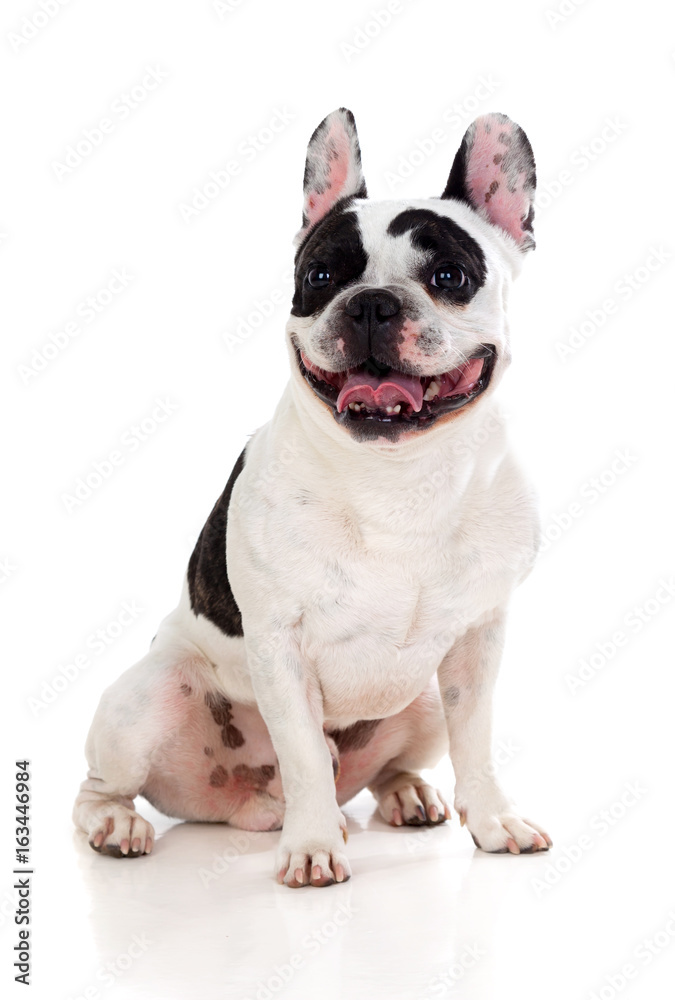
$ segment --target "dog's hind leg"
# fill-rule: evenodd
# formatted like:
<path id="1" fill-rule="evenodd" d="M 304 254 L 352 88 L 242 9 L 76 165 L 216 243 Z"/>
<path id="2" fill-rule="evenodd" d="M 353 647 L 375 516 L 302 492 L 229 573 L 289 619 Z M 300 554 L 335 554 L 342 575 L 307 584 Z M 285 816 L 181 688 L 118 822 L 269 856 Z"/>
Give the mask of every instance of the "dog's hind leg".
<path id="1" fill-rule="evenodd" d="M 147 655 L 127 671 L 103 694 L 87 738 L 86 755 L 89 767 L 87 779 L 82 782 L 73 811 L 73 821 L 87 835 L 90 846 L 98 852 L 118 857 L 135 857 L 153 850 L 154 830 L 133 808 L 134 798 L 141 792 L 152 767 L 154 758 L 178 734 L 184 714 L 185 695 L 194 688 L 204 684 L 209 666 L 202 653 L 173 626 L 162 626 Z"/>
<path id="2" fill-rule="evenodd" d="M 436 825 L 450 818 L 450 810 L 442 794 L 420 776 L 419 771 L 434 766 L 448 750 L 448 737 L 438 688 L 434 683 L 395 719 L 400 725 L 398 751 L 382 768 L 368 786 L 378 803 L 378 810 L 384 819 L 392 825 Z"/>

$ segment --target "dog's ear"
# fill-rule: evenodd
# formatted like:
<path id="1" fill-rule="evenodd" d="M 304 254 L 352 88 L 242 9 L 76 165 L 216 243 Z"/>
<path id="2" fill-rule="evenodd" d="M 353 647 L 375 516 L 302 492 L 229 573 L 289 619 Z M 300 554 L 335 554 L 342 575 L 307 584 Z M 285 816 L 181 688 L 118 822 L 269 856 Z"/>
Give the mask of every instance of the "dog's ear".
<path id="1" fill-rule="evenodd" d="M 481 216 L 513 238 L 522 252 L 535 247 L 532 229 L 536 181 L 535 162 L 530 144 L 524 131 L 504 114 L 492 113 L 477 118 L 467 130 L 454 160 L 442 199 L 459 199 L 476 210 Z"/>
<path id="2" fill-rule="evenodd" d="M 304 199 L 302 228 L 296 237 L 296 243 L 300 242 L 313 226 L 322 219 L 339 200 L 352 196 L 367 197 L 367 191 L 361 168 L 361 156 L 354 116 L 348 109 L 340 108 L 327 116 L 313 133 L 308 146 L 304 177 Z"/>

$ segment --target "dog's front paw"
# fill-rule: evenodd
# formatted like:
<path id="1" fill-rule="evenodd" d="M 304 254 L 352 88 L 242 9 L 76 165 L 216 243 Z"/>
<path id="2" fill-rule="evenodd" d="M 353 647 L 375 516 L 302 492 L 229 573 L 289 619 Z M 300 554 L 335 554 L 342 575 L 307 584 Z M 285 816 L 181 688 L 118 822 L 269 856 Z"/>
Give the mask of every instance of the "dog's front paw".
<path id="1" fill-rule="evenodd" d="M 89 845 L 98 853 L 119 858 L 123 857 L 134 858 L 152 852 L 155 836 L 153 826 L 133 809 L 114 799 L 88 804 L 84 808 L 86 812 L 84 825 L 87 832 Z"/>
<path id="2" fill-rule="evenodd" d="M 462 826 L 466 824 L 477 847 L 489 853 L 534 853 L 540 851 L 547 851 L 552 845 L 552 840 L 544 830 L 532 821 L 524 819 L 508 807 L 499 811 L 478 810 L 470 808 L 457 808 Z"/>
<path id="3" fill-rule="evenodd" d="M 346 881 L 351 877 L 351 869 L 344 848 L 347 838 L 346 823 L 342 814 L 338 813 L 339 819 L 334 831 L 313 834 L 307 823 L 304 833 L 294 832 L 285 823 L 276 863 L 277 881 L 292 888 L 297 888 L 309 885 L 320 887 Z"/>

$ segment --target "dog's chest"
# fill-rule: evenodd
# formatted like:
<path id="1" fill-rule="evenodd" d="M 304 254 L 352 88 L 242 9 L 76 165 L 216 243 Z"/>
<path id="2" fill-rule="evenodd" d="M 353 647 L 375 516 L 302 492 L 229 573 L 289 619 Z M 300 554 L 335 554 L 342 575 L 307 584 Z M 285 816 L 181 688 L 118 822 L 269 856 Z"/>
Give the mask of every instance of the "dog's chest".
<path id="1" fill-rule="evenodd" d="M 302 611 L 300 634 L 302 655 L 319 675 L 327 711 L 338 716 L 370 717 L 400 710 L 422 690 L 457 637 L 505 598 L 512 583 L 472 532 L 457 532 L 441 538 L 412 529 L 378 533 L 351 521 L 349 515 L 335 512 L 332 518 L 304 528 L 304 557 L 299 560 L 297 579 L 303 582 L 297 594 Z"/>
<path id="2" fill-rule="evenodd" d="M 424 688 L 455 641 L 505 603 L 533 559 L 535 537 L 534 514 L 521 483 L 508 465 L 494 463 L 491 471 L 468 464 L 424 497 L 424 503 L 409 504 L 412 486 L 434 469 L 405 469 L 407 481 L 383 480 L 387 469 L 345 469 L 341 476 L 324 474 L 317 463 L 293 466 L 288 475 L 268 482 L 252 470 L 271 465 L 262 449 L 260 458 L 254 451 L 235 488 L 228 532 L 228 569 L 235 597 L 243 613 L 244 631 L 250 621 L 260 636 L 278 635 L 285 629 L 298 645 L 303 670 L 314 672 L 320 683 L 326 714 L 337 724 L 392 714 L 405 708 Z"/>

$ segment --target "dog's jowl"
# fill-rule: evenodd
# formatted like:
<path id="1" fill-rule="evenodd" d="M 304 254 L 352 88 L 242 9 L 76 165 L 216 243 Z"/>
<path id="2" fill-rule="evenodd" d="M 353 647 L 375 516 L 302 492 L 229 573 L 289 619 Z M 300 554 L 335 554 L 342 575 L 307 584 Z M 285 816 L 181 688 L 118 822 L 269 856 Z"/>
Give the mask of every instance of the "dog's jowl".
<path id="1" fill-rule="evenodd" d="M 350 878 L 342 804 L 367 786 L 383 818 L 392 825 L 441 824 L 451 816 L 443 795 L 419 776 L 449 751 L 456 778 L 454 806 L 479 848 L 494 853 L 545 851 L 551 840 L 537 824 L 524 818 L 501 790 L 491 767 L 491 700 L 503 644 L 505 612 L 512 591 L 531 569 L 539 539 L 534 497 L 510 454 L 494 394 L 511 357 L 506 307 L 510 283 L 533 245 L 534 159 L 524 131 L 501 113 L 482 116 L 467 130 L 440 198 L 398 201 L 369 201 L 353 115 L 343 108 L 327 116 L 312 136 L 307 153 L 302 227 L 296 239 L 295 292 L 286 334 L 291 376 L 273 417 L 247 443 L 196 544 L 178 607 L 163 621 L 147 655 L 104 693 L 85 747 L 89 765 L 73 814 L 94 850 L 121 858 L 149 853 L 154 830 L 133 808 L 139 794 L 173 818 L 224 822 L 248 830 L 280 830 L 275 875 L 288 886 L 323 885 Z"/>

